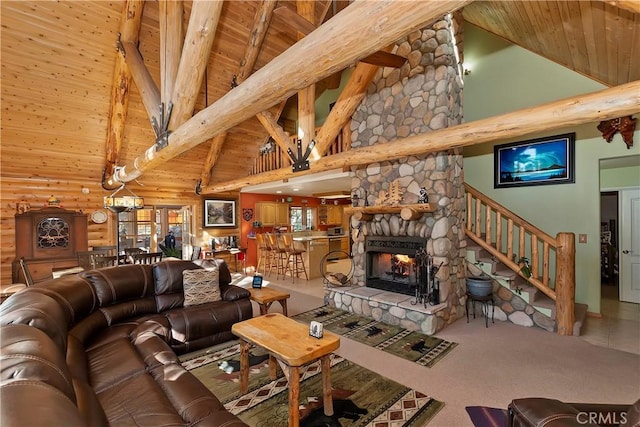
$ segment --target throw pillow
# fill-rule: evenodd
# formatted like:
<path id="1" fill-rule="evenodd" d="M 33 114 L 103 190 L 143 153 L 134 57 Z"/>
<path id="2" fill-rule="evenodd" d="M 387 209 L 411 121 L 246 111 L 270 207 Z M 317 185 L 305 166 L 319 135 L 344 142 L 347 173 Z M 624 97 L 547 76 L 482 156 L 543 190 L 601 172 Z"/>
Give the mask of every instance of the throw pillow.
<path id="1" fill-rule="evenodd" d="M 207 270 L 201 269 L 194 270 L 183 270 L 184 307 L 192 306 L 221 300 L 219 284 L 219 269 L 213 269 Z"/>

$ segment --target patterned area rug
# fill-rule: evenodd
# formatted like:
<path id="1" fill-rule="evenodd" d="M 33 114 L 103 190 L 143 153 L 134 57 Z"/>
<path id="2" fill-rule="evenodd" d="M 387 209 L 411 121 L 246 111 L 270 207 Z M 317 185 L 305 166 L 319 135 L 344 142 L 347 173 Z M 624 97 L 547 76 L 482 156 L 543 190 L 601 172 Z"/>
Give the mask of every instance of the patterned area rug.
<path id="1" fill-rule="evenodd" d="M 314 320 L 323 324 L 325 329 L 335 333 L 414 362 L 427 367 L 431 367 L 458 345 L 455 343 L 421 333 L 408 330 L 398 326 L 389 325 L 370 318 L 328 306 L 324 306 L 291 317 L 302 322 L 309 323 Z"/>
<path id="2" fill-rule="evenodd" d="M 423 426 L 443 407 L 444 403 L 381 376 L 337 355 L 331 354 L 331 374 L 335 414 L 332 420 L 336 426 L 382 427 Z M 250 368 L 248 394 L 239 395 L 239 374 L 236 368 L 239 364 L 239 344 L 233 341 L 230 345 L 213 347 L 209 350 L 181 356 L 182 364 L 215 394 L 228 410 L 253 427 L 280 427 L 288 424 L 288 385 L 279 368 L 277 380 L 271 381 L 268 375 L 268 362 L 259 348 L 253 347 L 250 357 L 256 363 Z M 301 372 L 300 411 L 301 426 L 326 425 L 322 408 L 322 386 L 319 362 L 306 365 Z"/>

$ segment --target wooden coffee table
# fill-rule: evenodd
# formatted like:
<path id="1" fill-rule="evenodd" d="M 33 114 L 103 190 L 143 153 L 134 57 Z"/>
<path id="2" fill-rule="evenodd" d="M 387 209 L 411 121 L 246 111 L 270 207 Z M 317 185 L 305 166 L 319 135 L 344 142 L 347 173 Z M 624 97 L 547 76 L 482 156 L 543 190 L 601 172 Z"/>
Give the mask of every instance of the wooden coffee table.
<path id="1" fill-rule="evenodd" d="M 253 344 L 265 348 L 269 353 L 269 373 L 272 380 L 276 379 L 277 362 L 281 367 L 289 383 L 289 427 L 295 427 L 299 426 L 300 367 L 320 359 L 322 375 L 324 414 L 328 416 L 333 415 L 333 407 L 330 372 L 330 354 L 340 346 L 340 339 L 338 335 L 325 331 L 323 337 L 319 339 L 309 336 L 309 326 L 298 322 L 278 313 L 272 313 L 236 323 L 232 326 L 232 332 L 240 338 L 240 389 L 243 394 L 247 392 L 248 386 L 249 364 L 249 350 Z"/>
<path id="2" fill-rule="evenodd" d="M 287 317 L 287 300 L 291 295 L 288 293 L 282 292 L 266 287 L 261 288 L 250 288 L 251 295 L 250 299 L 258 303 L 261 315 L 267 314 L 269 309 L 273 302 L 278 301 L 282 307 L 283 313 Z"/>

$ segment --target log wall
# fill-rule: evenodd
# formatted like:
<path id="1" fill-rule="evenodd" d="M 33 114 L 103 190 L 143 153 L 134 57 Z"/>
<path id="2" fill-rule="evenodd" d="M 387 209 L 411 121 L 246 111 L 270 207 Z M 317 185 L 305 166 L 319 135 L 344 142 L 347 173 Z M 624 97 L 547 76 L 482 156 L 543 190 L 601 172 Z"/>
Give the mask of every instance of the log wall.
<path id="1" fill-rule="evenodd" d="M 16 238 L 14 224 L 14 216 L 16 212 L 16 204 L 25 199 L 33 209 L 39 209 L 45 206 L 48 198 L 52 195 L 57 196 L 63 208 L 77 211 L 81 210 L 88 215 L 88 246 L 115 245 L 115 215 L 103 207 L 103 197 L 113 192 L 102 189 L 101 185 L 93 180 L 73 178 L 71 173 L 66 173 L 57 178 L 31 177 L 27 179 L 3 176 L 0 188 L 2 194 L 0 216 L 0 284 L 4 286 L 11 283 L 11 264 L 15 257 L 15 246 Z M 239 234 L 239 229 L 202 229 L 202 197 L 189 188 L 172 188 L 170 178 L 153 186 L 128 185 L 138 195 L 144 197 L 146 206 L 190 206 L 194 214 L 194 233 L 193 244 L 203 245 L 210 242 L 210 236 L 235 234 Z M 102 224 L 93 223 L 90 218 L 92 212 L 99 209 L 104 210 L 110 215 L 108 221 Z M 217 195 L 226 198 L 237 198 L 237 194 Z M 235 223 L 240 224 L 239 213 L 241 209 L 237 208 L 238 217 Z M 83 187 L 89 189 L 88 195 L 82 192 Z"/>

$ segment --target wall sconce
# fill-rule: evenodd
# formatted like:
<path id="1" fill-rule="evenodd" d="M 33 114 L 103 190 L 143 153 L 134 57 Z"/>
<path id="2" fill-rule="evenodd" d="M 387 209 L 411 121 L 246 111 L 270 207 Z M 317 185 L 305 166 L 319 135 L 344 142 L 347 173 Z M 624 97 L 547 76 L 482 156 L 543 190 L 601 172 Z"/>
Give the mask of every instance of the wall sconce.
<path id="1" fill-rule="evenodd" d="M 467 68 L 466 67 L 463 71 L 464 75 L 468 75 L 471 74 L 471 70 Z"/>

